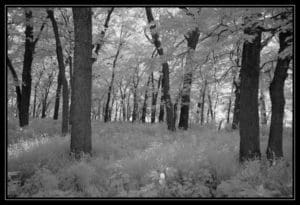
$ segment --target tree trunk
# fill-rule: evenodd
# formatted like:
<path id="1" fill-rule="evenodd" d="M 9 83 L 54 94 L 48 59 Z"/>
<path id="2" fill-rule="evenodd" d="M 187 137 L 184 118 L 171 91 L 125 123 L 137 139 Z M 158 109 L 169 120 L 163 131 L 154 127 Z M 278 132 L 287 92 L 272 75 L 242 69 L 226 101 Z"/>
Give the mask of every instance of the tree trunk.
<path id="1" fill-rule="evenodd" d="M 152 98 L 151 115 L 151 123 L 155 123 L 156 115 L 156 110 L 157 98 L 159 90 L 161 83 L 161 78 L 162 76 L 160 75 L 158 82 L 157 90 L 155 92 L 154 77 L 153 72 L 152 72 L 151 76 L 152 80 L 151 78 L 152 84 Z"/>
<path id="2" fill-rule="evenodd" d="M 163 94 L 166 108 L 167 116 L 167 122 L 168 130 L 175 131 L 174 117 L 173 108 L 169 91 L 170 90 L 169 85 L 169 66 L 166 60 L 163 60 L 162 66 L 163 78 Z M 159 35 L 157 32 L 156 26 L 152 13 L 151 8 L 147 7 L 146 8 L 146 13 L 148 21 L 150 25 L 150 29 L 154 44 L 160 57 L 164 59 L 165 57 L 163 53 L 163 50 L 161 46 L 161 43 L 159 39 Z"/>
<path id="3" fill-rule="evenodd" d="M 107 100 L 105 110 L 104 122 L 106 122 L 110 121 L 109 115 L 110 105 L 109 107 L 110 103 L 111 95 L 114 82 L 115 72 L 116 63 L 119 55 L 120 51 L 122 45 L 120 41 L 120 43 L 118 49 L 113 62 L 112 73 L 111 81 L 109 87 L 107 96 Z"/>
<path id="4" fill-rule="evenodd" d="M 137 92 L 137 88 L 134 88 L 133 99 L 133 107 L 132 118 L 132 122 L 135 122 L 137 119 L 138 111 L 138 107 Z"/>
<path id="5" fill-rule="evenodd" d="M 228 125 L 230 121 L 230 117 L 232 102 L 232 95 L 234 86 L 234 82 L 235 78 L 234 76 L 233 79 L 232 86 L 229 98 L 228 106 L 227 113 L 227 123 Z"/>
<path id="6" fill-rule="evenodd" d="M 60 79 L 58 85 L 60 82 L 63 87 L 63 98 L 62 119 L 62 134 L 63 136 L 68 133 L 69 115 L 69 96 L 68 83 L 65 76 L 65 67 L 64 63 L 63 56 L 62 48 L 59 36 L 58 28 L 57 23 L 54 17 L 54 13 L 53 10 L 47 9 L 47 13 L 52 23 L 54 33 L 56 42 L 56 49 L 57 57 L 59 68 L 59 76 L 58 78 Z M 60 90 L 60 86 L 57 87 L 59 87 L 57 91 L 56 101 L 55 108 L 58 107 L 55 110 L 54 115 L 54 119 L 57 119 L 58 115 L 59 105 Z"/>
<path id="7" fill-rule="evenodd" d="M 239 125 L 239 121 L 240 117 L 239 118 L 240 112 L 240 75 L 239 73 L 238 80 L 235 79 L 233 83 L 235 87 L 235 98 L 233 114 L 232 129 L 235 130 L 233 129 L 238 129 Z"/>
<path id="8" fill-rule="evenodd" d="M 161 92 L 160 107 L 159 118 L 159 122 L 163 122 L 164 120 L 164 114 L 165 104 L 164 100 L 163 87 L 163 83 L 164 85 L 163 80 L 164 79 L 162 75 L 162 79 Z"/>
<path id="9" fill-rule="evenodd" d="M 260 97 L 259 99 L 260 103 L 259 101 L 260 108 L 261 120 L 261 124 L 266 125 L 267 123 L 267 118 L 266 109 L 265 98 L 264 94 L 263 89 L 260 89 Z"/>
<path id="10" fill-rule="evenodd" d="M 62 79 L 60 71 L 59 72 L 57 79 L 57 85 L 56 94 L 55 101 L 54 112 L 53 119 L 56 120 L 58 119 L 59 109 L 60 101 L 60 97 L 62 84 L 61 80 L 62 82 Z"/>
<path id="11" fill-rule="evenodd" d="M 35 85 L 34 90 L 34 97 L 33 106 L 33 110 L 32 117 L 35 118 L 36 109 L 36 105 L 37 93 L 37 85 Z"/>
<path id="12" fill-rule="evenodd" d="M 273 79 L 270 85 L 270 96 L 272 105 L 272 109 L 271 122 L 269 136 L 268 145 L 266 153 L 267 153 L 267 158 L 272 161 L 277 158 L 283 157 L 282 144 L 283 121 L 284 115 L 285 98 L 284 97 L 284 82 L 288 75 L 287 72 L 291 59 L 291 55 L 287 55 L 282 58 L 278 57 L 275 71 Z M 293 41 L 292 36 L 292 32 L 290 30 L 279 32 L 279 42 L 280 46 L 279 51 L 279 55 L 291 45 Z"/>
<path id="13" fill-rule="evenodd" d="M 188 52 L 186 58 L 185 72 L 183 82 L 183 86 L 181 98 L 181 107 L 180 118 L 178 127 L 181 129 L 186 130 L 188 129 L 189 109 L 190 103 L 190 97 L 191 87 L 193 75 L 193 64 L 194 66 L 193 60 L 194 52 L 196 48 L 198 41 L 200 33 L 198 28 L 194 28 L 196 29 L 188 33 L 187 41 L 188 47 Z"/>
<path id="14" fill-rule="evenodd" d="M 25 49 L 23 65 L 22 80 L 22 86 L 21 101 L 19 117 L 20 117 L 20 127 L 23 127 L 29 124 L 29 108 L 30 104 L 31 88 L 31 84 L 32 80 L 31 75 L 31 67 L 33 59 L 33 55 L 35 46 L 33 36 L 33 25 L 30 23 L 34 20 L 32 20 L 32 11 L 29 9 L 25 9 L 26 24 L 25 35 Z"/>
<path id="15" fill-rule="evenodd" d="M 75 158 L 78 159 L 81 157 L 81 153 L 91 154 L 92 149 L 91 132 L 91 102 L 92 94 L 91 96 L 92 86 L 92 18 L 91 20 L 92 13 L 91 8 L 87 7 L 73 7 L 74 30 L 75 38 L 74 60 L 73 81 L 73 87 L 71 99 L 73 108 L 72 109 L 71 143 L 71 152 L 75 154 Z"/>
<path id="16" fill-rule="evenodd" d="M 240 154 L 239 152 L 240 162 L 245 162 L 243 161 L 256 158 L 260 158 L 261 154 L 260 152 L 259 129 L 258 101 L 259 71 L 260 73 L 260 59 L 261 37 L 261 31 L 254 25 L 251 26 L 244 29 L 244 33 L 253 37 L 253 40 L 250 42 L 246 40 L 243 45 L 242 58 L 242 65 L 240 73 L 241 76 L 240 99 Z"/>
<path id="17" fill-rule="evenodd" d="M 14 81 L 17 99 L 17 104 L 19 120 L 19 124 L 21 127 L 21 117 L 20 119 L 21 113 L 20 114 L 21 110 L 21 100 L 22 96 L 21 89 L 19 84 L 19 80 L 16 72 L 9 58 L 7 56 L 6 60 L 7 58 L 7 65 L 9 68 L 12 74 Z"/>
<path id="18" fill-rule="evenodd" d="M 207 80 L 205 80 L 204 85 L 203 92 L 202 90 L 202 95 L 201 110 L 201 115 L 200 120 L 202 126 L 204 122 L 204 111 L 205 97 L 207 84 Z"/>
<path id="19" fill-rule="evenodd" d="M 142 123 L 146 123 L 145 122 L 147 111 L 147 107 L 148 93 L 148 89 L 150 82 L 151 78 L 151 74 L 148 78 L 147 85 L 146 83 L 146 88 L 144 97 L 144 101 L 142 109 L 142 115 L 141 119 Z"/>
<path id="20" fill-rule="evenodd" d="M 126 105 L 127 109 L 127 120 L 129 123 L 131 114 L 130 101 L 130 93 L 127 98 L 127 107 Z"/>

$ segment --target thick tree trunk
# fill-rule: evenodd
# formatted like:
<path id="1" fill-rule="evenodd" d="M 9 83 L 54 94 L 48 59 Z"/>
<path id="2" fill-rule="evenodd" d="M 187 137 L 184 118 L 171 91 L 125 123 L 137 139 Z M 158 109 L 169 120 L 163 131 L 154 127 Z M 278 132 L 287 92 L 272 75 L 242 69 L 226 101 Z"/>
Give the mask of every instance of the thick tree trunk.
<path id="1" fill-rule="evenodd" d="M 75 154 L 75 158 L 79 159 L 81 157 L 81 153 L 91 154 L 92 149 L 91 132 L 91 102 L 92 94 L 91 96 L 92 86 L 92 18 L 91 20 L 92 13 L 91 8 L 85 7 L 80 8 L 78 7 L 73 7 L 74 30 L 75 38 L 74 60 L 73 81 L 73 87 L 71 99 L 72 101 L 72 115 L 71 138 L 71 152 Z"/>
<path id="2" fill-rule="evenodd" d="M 174 117 L 173 108 L 169 91 L 170 90 L 169 85 L 169 66 L 166 60 L 164 60 L 162 64 L 163 82 L 163 93 L 165 104 L 167 115 L 167 122 L 168 130 L 175 131 Z M 162 47 L 161 48 L 161 43 L 159 39 L 159 35 L 156 30 L 156 26 L 152 13 L 151 8 L 147 7 L 146 8 L 146 13 L 148 21 L 150 25 L 150 29 L 153 40 L 158 53 L 161 58 L 165 58 Z"/>
<path id="3" fill-rule="evenodd" d="M 54 33 L 56 42 L 56 49 L 57 57 L 59 68 L 59 74 L 58 78 L 61 80 L 58 80 L 58 84 L 62 83 L 61 84 L 63 88 L 63 99 L 62 118 L 62 134 L 63 136 L 68 133 L 69 117 L 69 96 L 68 83 L 65 76 L 65 67 L 64 63 L 63 56 L 62 48 L 59 36 L 58 28 L 57 23 L 54 17 L 54 13 L 53 10 L 48 9 L 47 12 L 48 16 L 50 19 L 52 23 Z M 58 118 L 59 103 L 60 93 L 60 86 L 57 87 L 59 87 L 57 91 L 56 102 L 55 106 L 54 119 Z"/>
<path id="4" fill-rule="evenodd" d="M 188 34 L 187 40 L 188 48 L 188 52 L 186 58 L 185 72 L 184 76 L 182 93 L 181 98 L 181 107 L 180 118 L 178 127 L 181 129 L 186 130 L 188 129 L 189 109 L 190 103 L 190 97 L 191 87 L 193 75 L 193 64 L 194 66 L 193 60 L 194 52 L 196 48 L 198 41 L 200 33 L 198 28 L 194 28 L 196 29 L 189 33 Z"/>
<path id="5" fill-rule="evenodd" d="M 241 77 L 240 98 L 240 140 L 240 151 L 239 155 L 240 159 L 240 163 L 246 160 L 257 158 L 260 158 L 261 154 L 260 151 L 259 128 L 258 101 L 259 71 L 260 73 L 260 60 L 261 38 L 261 32 L 254 24 L 250 27 L 245 28 L 244 33 L 253 37 L 253 40 L 250 42 L 246 40 L 243 45 L 242 58 L 242 65 L 240 73 Z"/>
<path id="6" fill-rule="evenodd" d="M 283 157 L 282 144 L 283 121 L 284 115 L 284 108 L 285 104 L 284 91 L 284 82 L 288 75 L 287 72 L 291 58 L 290 54 L 282 58 L 278 57 L 273 79 L 270 85 L 270 96 L 272 105 L 272 109 L 271 122 L 269 136 L 268 145 L 266 153 L 268 159 L 272 161 L 277 158 Z M 279 33 L 279 42 L 280 46 L 279 51 L 279 56 L 282 51 L 286 50 L 289 45 L 293 42 L 292 36 L 292 32 L 288 30 Z"/>
<path id="7" fill-rule="evenodd" d="M 152 72 L 151 76 L 152 80 L 151 78 L 152 84 L 152 97 L 151 114 L 151 123 L 155 123 L 156 115 L 156 110 L 157 98 L 159 90 L 161 83 L 161 78 L 162 76 L 160 75 L 158 82 L 157 90 L 155 92 L 154 77 L 153 72 Z"/>
<path id="8" fill-rule="evenodd" d="M 142 115 L 141 119 L 142 123 L 146 123 L 145 122 L 147 111 L 147 107 L 148 93 L 148 89 L 150 82 L 151 78 L 151 74 L 148 78 L 147 85 L 146 83 L 146 88 L 144 97 L 144 101 L 142 109 Z"/>
<path id="9" fill-rule="evenodd" d="M 22 87 L 20 111 L 19 116 L 20 114 L 20 126 L 23 127 L 29 124 L 29 108 L 30 104 L 31 88 L 31 84 L 32 80 L 31 75 L 31 67 L 33 59 L 33 55 L 35 46 L 33 36 L 33 25 L 30 23 L 34 20 L 32 20 L 32 11 L 29 9 L 25 9 L 26 24 L 25 33 L 25 49 L 23 65 L 22 80 Z"/>

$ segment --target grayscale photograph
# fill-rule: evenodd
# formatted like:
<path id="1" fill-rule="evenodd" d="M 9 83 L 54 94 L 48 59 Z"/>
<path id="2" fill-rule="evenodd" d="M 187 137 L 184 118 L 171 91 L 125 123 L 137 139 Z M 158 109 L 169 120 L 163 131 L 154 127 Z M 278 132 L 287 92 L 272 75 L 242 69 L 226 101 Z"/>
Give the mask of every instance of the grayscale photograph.
<path id="1" fill-rule="evenodd" d="M 8 5 L 4 6 L 4 28 L 5 82 L 6 134 L 4 144 L 6 148 L 5 178 L 4 183 L 6 200 L 31 199 L 215 199 L 295 199 L 294 93 L 295 5 L 268 6 L 176 5 L 163 6 L 155 5 L 135 5 L 131 6 L 113 5 Z"/>

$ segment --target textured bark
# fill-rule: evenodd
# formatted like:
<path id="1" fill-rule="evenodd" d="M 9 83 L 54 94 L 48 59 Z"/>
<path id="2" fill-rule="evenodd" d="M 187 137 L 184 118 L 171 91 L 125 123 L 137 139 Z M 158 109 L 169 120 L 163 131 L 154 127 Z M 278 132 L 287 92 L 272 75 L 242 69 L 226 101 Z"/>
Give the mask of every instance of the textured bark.
<path id="1" fill-rule="evenodd" d="M 155 123 L 156 115 L 156 108 L 158 93 L 160 88 L 161 82 L 162 75 L 161 77 L 161 74 L 158 81 L 157 90 L 155 90 L 154 80 L 154 76 L 152 71 L 151 77 L 152 79 L 151 78 L 152 86 L 152 97 L 151 114 L 151 123 Z"/>
<path id="2" fill-rule="evenodd" d="M 239 121 L 240 107 L 240 75 L 238 77 L 239 79 L 238 80 L 234 80 L 234 83 L 233 81 L 235 88 L 235 98 L 233 114 L 232 129 L 238 129 L 239 125 Z"/>
<path id="3" fill-rule="evenodd" d="M 282 144 L 283 121 L 284 115 L 285 98 L 284 97 L 284 83 L 288 75 L 287 72 L 291 58 L 290 54 L 282 58 L 278 57 L 273 79 L 270 85 L 270 96 L 272 105 L 272 109 L 271 122 L 269 136 L 268 145 L 266 153 L 268 159 L 272 161 L 277 158 L 283 157 Z M 279 50 L 279 54 L 287 48 L 293 41 L 292 36 L 292 32 L 289 30 L 279 33 L 279 42 L 280 46 Z"/>
<path id="4" fill-rule="evenodd" d="M 168 130 L 175 131 L 174 117 L 173 108 L 169 91 L 170 90 L 169 85 L 169 66 L 166 60 L 163 60 L 162 66 L 163 80 L 163 93 L 165 104 L 167 116 L 167 122 Z M 146 13 L 148 21 L 150 25 L 150 29 L 153 41 L 158 53 L 161 58 L 165 58 L 163 52 L 163 48 L 162 50 L 160 39 L 159 41 L 159 36 L 156 30 L 156 23 L 155 25 L 154 20 L 151 9 L 152 8 L 146 7 Z"/>
<path id="5" fill-rule="evenodd" d="M 59 110 L 60 100 L 61 91 L 62 83 L 62 79 L 60 71 L 57 78 L 57 87 L 56 92 L 55 103 L 54 110 L 53 119 L 56 120 L 58 119 Z"/>
<path id="6" fill-rule="evenodd" d="M 17 99 L 17 105 L 19 120 L 19 124 L 21 127 L 21 119 L 20 117 L 21 113 L 20 115 L 21 109 L 21 99 L 22 95 L 21 90 L 19 83 L 19 80 L 16 72 L 9 58 L 8 57 L 6 58 L 7 62 L 7 66 L 8 66 L 10 70 L 14 80 L 15 88 Z"/>
<path id="7" fill-rule="evenodd" d="M 163 90 L 163 86 L 164 82 L 163 81 L 164 77 L 162 76 L 161 93 L 160 103 L 159 116 L 159 122 L 163 122 L 164 120 L 164 114 L 165 104 Z"/>
<path id="8" fill-rule="evenodd" d="M 191 87 L 193 75 L 193 57 L 198 41 L 200 33 L 198 28 L 194 28 L 196 29 L 189 33 L 188 32 L 188 37 L 186 37 L 188 46 L 188 52 L 186 58 L 185 72 L 183 82 L 183 86 L 181 98 L 181 107 L 180 118 L 178 127 L 181 129 L 186 130 L 188 129 L 189 111 L 190 101 L 190 97 Z"/>
<path id="9" fill-rule="evenodd" d="M 64 63 L 63 56 L 62 48 L 59 36 L 58 28 L 57 23 L 54 17 L 54 13 L 53 10 L 48 9 L 47 12 L 48 16 L 50 19 L 52 23 L 54 33 L 56 42 L 56 50 L 58 63 L 59 69 L 59 74 L 58 78 L 60 78 L 60 82 L 63 88 L 63 94 L 62 123 L 62 134 L 63 136 L 68 133 L 69 117 L 69 95 L 68 84 L 67 80 L 65 76 L 65 67 Z M 58 115 L 59 106 L 60 88 L 57 90 L 58 92 L 56 99 L 57 101 L 58 99 L 57 105 L 57 109 L 55 114 L 54 115 L 54 119 L 57 119 Z"/>
<path id="10" fill-rule="evenodd" d="M 71 99 L 73 108 L 72 109 L 71 143 L 71 152 L 75 154 L 75 158 L 79 159 L 81 157 L 81 153 L 91 154 L 92 149 L 91 132 L 91 102 L 92 94 L 91 96 L 92 84 L 92 21 L 91 17 L 92 13 L 91 8 L 87 7 L 73 7 L 74 30 L 75 38 L 74 60 L 73 81 L 73 87 Z"/>
<path id="11" fill-rule="evenodd" d="M 138 116 L 138 101 L 137 92 L 137 88 L 135 87 L 133 91 L 133 107 L 132 118 L 132 122 L 135 122 L 137 120 Z"/>
<path id="12" fill-rule="evenodd" d="M 205 98 L 207 83 L 207 79 L 206 81 L 205 79 L 204 86 L 202 93 L 202 98 L 201 107 L 200 122 L 202 126 L 204 122 L 204 110 Z"/>
<path id="13" fill-rule="evenodd" d="M 253 39 L 251 42 L 246 40 L 243 45 L 242 60 L 242 65 L 240 73 L 241 77 L 240 98 L 240 140 L 240 152 L 239 154 L 240 162 L 247 160 L 256 158 L 260 158 L 261 154 L 260 152 L 259 129 L 258 101 L 259 71 L 260 73 L 260 59 L 261 37 L 261 32 L 255 24 L 245 28 L 244 33 L 253 37 Z"/>
<path id="14" fill-rule="evenodd" d="M 261 88 L 260 93 L 260 97 L 259 99 L 260 103 L 259 101 L 260 108 L 260 112 L 261 118 L 260 116 L 261 122 L 261 124 L 266 125 L 267 123 L 267 118 L 266 109 L 265 98 L 263 90 Z"/>

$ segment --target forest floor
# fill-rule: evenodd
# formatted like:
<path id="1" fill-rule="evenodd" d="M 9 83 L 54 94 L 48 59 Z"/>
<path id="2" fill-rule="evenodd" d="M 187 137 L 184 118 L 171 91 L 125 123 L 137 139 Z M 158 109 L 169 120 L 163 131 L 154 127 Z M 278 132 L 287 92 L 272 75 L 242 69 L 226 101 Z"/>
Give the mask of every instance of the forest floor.
<path id="1" fill-rule="evenodd" d="M 239 133 L 226 127 L 218 131 L 216 126 L 209 124 L 204 126 L 194 125 L 187 131 L 178 130 L 174 132 L 167 131 L 165 124 L 146 124 L 117 122 L 107 123 L 92 121 L 92 135 L 93 153 L 92 157 L 84 156 L 82 160 L 76 161 L 73 156 L 69 156 L 70 142 L 70 136 L 60 137 L 60 121 L 55 121 L 51 119 L 37 119 L 31 121 L 29 126 L 24 129 L 20 129 L 16 120 L 8 120 L 7 128 L 7 156 L 8 184 L 7 189 L 9 197 L 114 197 L 159 197 L 218 198 L 253 197 L 257 198 L 266 197 L 293 197 L 293 177 L 292 128 L 285 128 L 283 140 L 284 159 L 271 166 L 267 162 L 264 154 L 266 149 L 268 137 L 268 127 L 261 127 L 261 145 L 262 159 L 247 162 L 243 165 L 238 164 L 239 140 Z"/>

